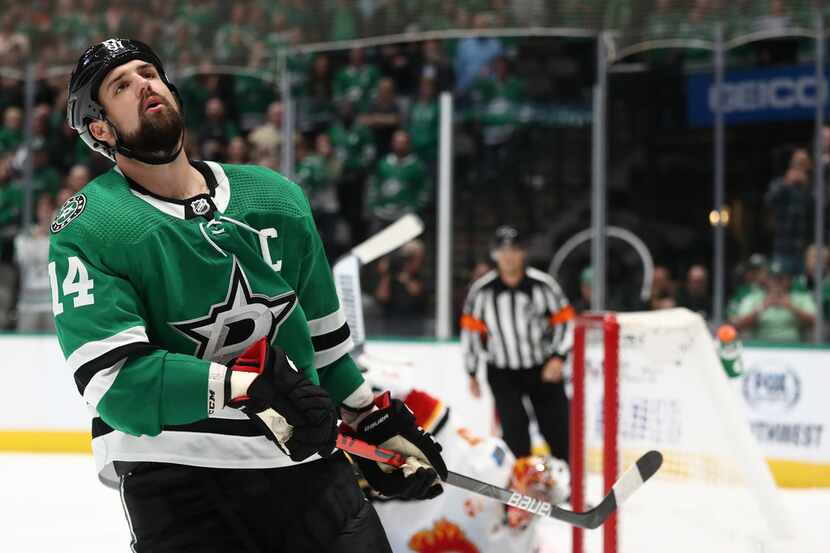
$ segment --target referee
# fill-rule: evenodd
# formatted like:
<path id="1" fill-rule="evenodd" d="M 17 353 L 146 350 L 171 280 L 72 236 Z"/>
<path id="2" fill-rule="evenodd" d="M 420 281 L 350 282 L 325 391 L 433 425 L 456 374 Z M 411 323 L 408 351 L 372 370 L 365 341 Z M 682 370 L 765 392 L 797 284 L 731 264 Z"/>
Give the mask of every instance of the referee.
<path id="1" fill-rule="evenodd" d="M 503 225 L 496 230 L 492 246 L 492 256 L 498 267 L 474 282 L 467 296 L 461 321 L 463 351 L 472 394 L 478 398 L 481 393 L 476 371 L 482 365 L 486 365 L 488 382 L 492 391 L 503 431 L 503 438 L 517 458 L 530 455 L 529 418 L 522 399 L 529 396 L 541 432 L 554 456 L 567 462 L 569 447 L 569 406 L 563 383 L 563 365 L 572 343 L 572 321 L 575 313 L 555 280 L 547 274 L 525 265 L 526 250 L 517 229 Z"/>

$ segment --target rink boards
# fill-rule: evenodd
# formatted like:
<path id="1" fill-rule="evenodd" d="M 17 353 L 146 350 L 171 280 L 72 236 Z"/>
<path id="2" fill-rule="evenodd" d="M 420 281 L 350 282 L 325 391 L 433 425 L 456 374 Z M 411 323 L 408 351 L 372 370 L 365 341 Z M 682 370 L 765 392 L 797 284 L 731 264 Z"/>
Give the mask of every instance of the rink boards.
<path id="1" fill-rule="evenodd" d="M 763 346 L 744 348 L 745 376 L 733 383 L 745 409 L 749 423 L 780 485 L 794 487 L 830 486 L 830 409 L 826 408 L 825 391 L 830 389 L 830 350 L 809 347 L 789 348 Z M 50 335 L 34 336 L 2 335 L 0 346 L 8 370 L 13 374 L 12 391 L 0 405 L 0 451 L 81 453 L 90 451 L 89 416 L 78 394 L 70 371 L 64 362 L 55 337 Z M 373 376 L 383 387 L 418 387 L 439 396 L 451 407 L 454 419 L 480 434 L 490 434 L 493 424 L 492 405 L 488 392 L 479 401 L 469 396 L 466 375 L 462 367 L 460 347 L 457 342 L 375 340 L 368 343 L 367 350 Z M 481 378 L 482 385 L 486 390 L 486 380 Z"/>

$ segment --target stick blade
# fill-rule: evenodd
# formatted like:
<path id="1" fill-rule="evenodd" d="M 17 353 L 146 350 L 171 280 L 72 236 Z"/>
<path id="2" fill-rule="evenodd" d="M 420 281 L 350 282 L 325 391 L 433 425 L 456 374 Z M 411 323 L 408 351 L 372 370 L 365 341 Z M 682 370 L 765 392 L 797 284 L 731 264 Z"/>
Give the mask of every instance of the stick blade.
<path id="1" fill-rule="evenodd" d="M 659 451 L 651 450 L 646 453 L 639 458 L 634 465 L 629 468 L 618 481 L 614 484 L 613 489 L 616 506 L 620 506 L 649 479 L 656 473 L 662 464 L 663 460 L 663 456 Z"/>
<path id="2" fill-rule="evenodd" d="M 659 451 L 651 450 L 646 453 L 636 461 L 636 465 L 643 481 L 644 482 L 651 478 L 659 469 L 662 465 L 663 461 L 663 456 Z"/>

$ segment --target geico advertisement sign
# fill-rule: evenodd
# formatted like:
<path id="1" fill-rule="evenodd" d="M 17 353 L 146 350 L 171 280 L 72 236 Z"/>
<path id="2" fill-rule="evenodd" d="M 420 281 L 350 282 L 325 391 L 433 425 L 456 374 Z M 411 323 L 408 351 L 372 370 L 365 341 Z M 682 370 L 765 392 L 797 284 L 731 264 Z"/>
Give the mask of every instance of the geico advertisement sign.
<path id="1" fill-rule="evenodd" d="M 826 79 L 820 87 L 812 66 L 785 66 L 772 68 L 729 71 L 722 84 L 720 98 L 726 123 L 746 123 L 766 121 L 781 121 L 814 118 L 816 103 L 820 100 L 826 106 L 828 98 L 828 85 Z M 713 124 L 718 97 L 712 73 L 688 76 L 687 81 L 687 116 L 690 126 L 709 126 Z"/>
<path id="2" fill-rule="evenodd" d="M 747 112 L 767 109 L 788 110 L 798 107 L 809 108 L 815 108 L 817 93 L 816 79 L 812 76 L 782 77 L 767 80 L 750 80 L 738 83 L 724 83 L 722 95 L 724 113 Z M 717 91 L 714 86 L 709 89 L 709 107 L 714 112 L 717 99 Z"/>

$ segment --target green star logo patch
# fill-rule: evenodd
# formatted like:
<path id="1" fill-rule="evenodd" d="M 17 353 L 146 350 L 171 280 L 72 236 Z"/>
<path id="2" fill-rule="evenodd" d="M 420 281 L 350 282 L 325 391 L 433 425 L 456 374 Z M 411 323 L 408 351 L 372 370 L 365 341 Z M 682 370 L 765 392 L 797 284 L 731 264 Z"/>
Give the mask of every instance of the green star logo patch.
<path id="1" fill-rule="evenodd" d="M 50 227 L 52 233 L 57 233 L 70 224 L 74 220 L 81 215 L 85 208 L 87 201 L 84 194 L 76 194 L 67 200 L 60 209 Z"/>

